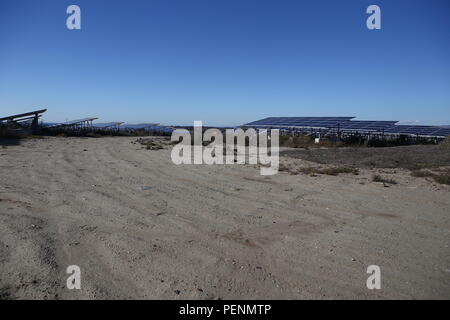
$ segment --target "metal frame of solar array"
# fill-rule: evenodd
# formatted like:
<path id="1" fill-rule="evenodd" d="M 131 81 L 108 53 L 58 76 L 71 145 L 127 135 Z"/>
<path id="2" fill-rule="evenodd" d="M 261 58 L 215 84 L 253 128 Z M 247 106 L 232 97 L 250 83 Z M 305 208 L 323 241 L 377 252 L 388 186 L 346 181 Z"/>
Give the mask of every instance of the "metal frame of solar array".
<path id="1" fill-rule="evenodd" d="M 47 125 L 49 127 L 59 127 L 75 125 L 81 123 L 85 121 L 92 121 L 98 119 L 96 118 L 84 118 L 86 119 L 75 120 L 62 123 L 55 123 Z"/>
<path id="2" fill-rule="evenodd" d="M 70 121 L 64 123 L 60 123 L 49 126 L 49 128 L 60 128 L 69 127 L 81 129 L 90 128 L 92 128 L 92 123 L 93 121 L 99 119 L 96 117 L 90 117 L 92 118 L 87 118 Z"/>
<path id="3" fill-rule="evenodd" d="M 97 117 L 92 117 L 90 118 L 86 118 L 70 121 L 63 123 L 59 124 L 63 126 L 68 126 L 81 124 L 86 122 L 91 122 L 98 119 Z"/>

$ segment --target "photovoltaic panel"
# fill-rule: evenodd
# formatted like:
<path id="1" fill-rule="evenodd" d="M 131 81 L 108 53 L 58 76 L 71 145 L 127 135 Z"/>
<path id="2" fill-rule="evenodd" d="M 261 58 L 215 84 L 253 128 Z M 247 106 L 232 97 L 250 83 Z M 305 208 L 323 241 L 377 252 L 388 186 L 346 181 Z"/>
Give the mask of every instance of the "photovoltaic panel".
<path id="1" fill-rule="evenodd" d="M 127 130 L 132 130 L 145 129 L 149 127 L 157 125 L 158 124 L 150 123 L 143 123 L 141 124 L 125 124 L 120 127 L 120 129 Z"/>
<path id="2" fill-rule="evenodd" d="M 390 128 L 385 132 L 389 133 L 400 134 L 420 135 L 424 135 L 435 136 L 438 131 L 442 130 L 442 128 L 437 126 L 428 126 L 410 125 L 412 126 L 404 125 L 398 125 Z"/>
<path id="3" fill-rule="evenodd" d="M 0 118 L 0 122 L 3 121 L 9 120 L 13 120 L 17 118 L 21 118 L 43 113 L 47 111 L 47 109 L 41 109 L 43 110 L 38 110 L 21 114 L 18 114 L 5 117 Z"/>
<path id="4" fill-rule="evenodd" d="M 450 136 L 450 128 L 443 128 L 439 129 L 436 133 L 435 131 L 436 136 L 438 136 L 445 137 Z"/>
<path id="5" fill-rule="evenodd" d="M 345 123 L 339 124 L 339 129 L 345 131 L 365 131 L 384 132 L 389 128 L 393 126 L 398 122 L 396 121 L 361 121 L 357 120 L 359 121 L 350 121 Z"/>
<path id="6" fill-rule="evenodd" d="M 93 125 L 93 127 L 98 128 L 107 128 L 121 125 L 122 124 L 124 123 L 122 122 L 111 122 L 107 123 L 97 123 Z"/>

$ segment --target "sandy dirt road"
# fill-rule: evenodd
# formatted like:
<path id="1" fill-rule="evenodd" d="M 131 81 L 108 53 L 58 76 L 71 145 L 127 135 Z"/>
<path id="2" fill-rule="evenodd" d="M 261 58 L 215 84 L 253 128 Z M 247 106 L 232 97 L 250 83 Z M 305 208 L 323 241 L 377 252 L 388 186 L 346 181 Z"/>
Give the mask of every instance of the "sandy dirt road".
<path id="1" fill-rule="evenodd" d="M 170 159 L 170 149 L 151 151 L 133 143 L 135 138 L 54 138 L 26 140 L 19 145 L 0 149 L 0 298 L 115 299 L 121 298 L 154 299 L 373 299 L 450 298 L 450 192 L 448 187 L 438 186 L 422 178 L 414 178 L 400 170 L 392 174 L 400 184 L 388 187 L 370 181 L 371 171 L 365 170 L 359 175 L 319 176 L 280 174 L 268 177 L 260 176 L 260 170 L 253 166 L 173 165 Z M 71 291 L 66 288 L 66 268 L 70 265 L 79 265 L 82 273 L 82 289 Z M 381 290 L 367 290 L 367 267 L 374 264 L 381 267 Z"/>

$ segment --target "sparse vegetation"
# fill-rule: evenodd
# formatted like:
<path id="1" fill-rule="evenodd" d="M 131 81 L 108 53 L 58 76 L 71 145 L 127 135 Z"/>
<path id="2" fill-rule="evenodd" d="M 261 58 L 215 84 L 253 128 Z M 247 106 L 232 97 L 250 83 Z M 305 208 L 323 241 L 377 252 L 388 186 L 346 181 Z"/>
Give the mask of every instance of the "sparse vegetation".
<path id="1" fill-rule="evenodd" d="M 450 174 L 446 173 L 447 174 L 443 174 L 439 175 L 440 174 L 433 175 L 433 178 L 437 183 L 442 184 L 450 185 Z"/>
<path id="2" fill-rule="evenodd" d="M 340 166 L 327 168 L 315 167 L 297 168 L 280 164 L 280 171 L 285 171 L 295 175 L 300 173 L 313 175 L 318 174 L 337 175 L 341 173 L 349 173 L 358 174 L 358 168 L 398 168 L 411 170 L 411 176 L 425 178 L 431 178 L 437 183 L 450 185 L 450 169 L 441 169 L 450 165 L 450 148 L 447 149 L 447 143 L 450 147 L 450 139 L 448 138 L 439 145 L 422 145 L 382 148 L 338 148 L 328 149 L 296 150 L 283 151 L 279 154 L 293 158 L 298 158 L 324 165 L 338 165 Z M 376 174 L 372 177 L 372 181 L 388 184 L 397 184 L 397 181 Z"/>
<path id="3" fill-rule="evenodd" d="M 154 145 L 150 144 L 147 144 L 146 147 L 147 150 L 159 150 L 164 148 L 162 146 L 153 144 Z"/>
<path id="4" fill-rule="evenodd" d="M 350 174 L 357 175 L 359 174 L 359 170 L 354 168 L 342 167 L 330 167 L 328 168 L 314 167 L 292 168 L 284 165 L 280 165 L 279 170 L 279 171 L 283 171 L 288 172 L 291 174 L 298 174 L 302 173 L 303 174 L 314 175 L 319 174 L 336 176 L 340 174 Z"/>
<path id="5" fill-rule="evenodd" d="M 450 151 L 450 137 L 448 137 L 442 141 L 439 145 L 440 148 L 445 151 Z"/>
<path id="6" fill-rule="evenodd" d="M 372 181 L 377 182 L 389 184 L 393 184 L 394 185 L 399 183 L 393 179 L 389 178 L 385 178 L 380 175 L 376 174 L 372 176 Z"/>
<path id="7" fill-rule="evenodd" d="M 0 300 L 12 300 L 13 298 L 10 292 L 10 288 L 8 287 L 4 287 L 0 288 Z"/>
<path id="8" fill-rule="evenodd" d="M 43 136 L 31 134 L 18 134 L 17 136 L 22 139 L 31 139 L 29 140 L 35 139 L 39 140 L 44 139 L 46 138 Z"/>
<path id="9" fill-rule="evenodd" d="M 284 134 L 279 136 L 279 143 L 280 147 L 299 148 L 303 148 L 307 149 L 317 147 L 340 147 L 344 146 L 344 143 L 340 141 L 335 142 L 326 140 L 322 140 L 318 143 L 315 143 L 314 138 L 310 136 L 302 134 L 297 136 Z"/>
<path id="10" fill-rule="evenodd" d="M 85 136 L 87 137 L 94 138 L 100 138 L 103 136 L 99 133 L 91 132 L 87 133 L 86 134 Z"/>
<path id="11" fill-rule="evenodd" d="M 326 168 L 315 171 L 319 174 L 333 175 L 335 176 L 341 174 L 350 174 L 357 175 L 359 174 L 359 170 L 355 168 L 341 167 L 334 167 L 330 168 Z"/>
<path id="12" fill-rule="evenodd" d="M 418 169 L 420 170 L 415 170 L 411 171 L 411 175 L 415 177 L 430 177 L 434 174 L 433 173 L 427 170 L 422 170 Z"/>
<path id="13" fill-rule="evenodd" d="M 411 172 L 411 175 L 415 177 L 420 177 L 424 178 L 429 177 L 433 179 L 436 182 L 440 184 L 445 184 L 450 185 L 450 169 L 438 169 L 434 172 L 426 170 L 416 170 Z"/>
<path id="14" fill-rule="evenodd" d="M 301 159 L 325 165 L 336 165 L 353 168 L 402 168 L 412 170 L 416 170 L 428 168 L 436 168 L 446 166 L 450 166 L 450 148 L 447 150 L 440 145 L 416 145 L 412 146 L 391 147 L 379 148 L 364 148 L 360 147 L 356 148 L 350 147 L 342 148 L 318 149 L 318 148 L 307 150 L 302 149 L 281 151 L 279 155 L 290 157 L 296 159 Z"/>
<path id="15" fill-rule="evenodd" d="M 156 141 L 150 138 L 139 138 L 134 142 L 141 144 L 147 150 L 157 150 L 164 149 L 163 142 L 161 141 Z"/>

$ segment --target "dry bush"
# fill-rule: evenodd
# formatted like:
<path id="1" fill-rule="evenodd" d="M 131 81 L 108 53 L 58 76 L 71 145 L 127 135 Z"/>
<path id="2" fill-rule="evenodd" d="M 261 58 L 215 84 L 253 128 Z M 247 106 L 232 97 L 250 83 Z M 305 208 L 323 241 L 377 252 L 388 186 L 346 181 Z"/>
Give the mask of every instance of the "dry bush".
<path id="1" fill-rule="evenodd" d="M 291 172 L 290 171 L 292 170 L 291 167 L 288 166 L 284 164 L 280 163 L 279 166 L 279 171 Z"/>
<path id="2" fill-rule="evenodd" d="M 430 177 L 434 174 L 432 172 L 424 170 L 415 170 L 411 172 L 411 175 L 415 177 Z"/>
<path id="3" fill-rule="evenodd" d="M 139 143 L 144 146 L 147 150 L 158 150 L 163 149 L 163 146 L 161 144 L 157 143 L 152 139 L 146 138 L 139 138 L 134 142 Z"/>
<path id="4" fill-rule="evenodd" d="M 449 151 L 450 151 L 450 137 L 448 137 L 442 141 L 439 145 L 439 146 L 442 150 Z"/>
<path id="5" fill-rule="evenodd" d="M 372 181 L 377 182 L 385 183 L 390 184 L 397 184 L 397 181 L 394 180 L 389 178 L 385 178 L 377 174 L 372 176 Z"/>
<path id="6" fill-rule="evenodd" d="M 298 170 L 300 173 L 307 174 L 320 174 L 331 175 L 336 176 L 342 173 L 348 174 L 349 173 L 356 175 L 357 175 L 359 174 L 359 170 L 355 168 L 341 167 L 322 168 L 314 167 L 304 167 L 306 168 L 301 168 Z"/>
<path id="7" fill-rule="evenodd" d="M 313 139 L 311 137 L 304 135 L 295 136 L 289 135 L 280 135 L 279 139 L 279 143 L 280 147 L 299 148 L 306 148 L 310 146 L 310 145 L 314 143 Z"/>
<path id="8" fill-rule="evenodd" d="M 327 168 L 322 170 L 322 173 L 329 175 L 337 175 L 341 173 L 350 173 L 354 175 L 358 175 L 359 174 L 359 170 L 355 168 L 342 167 L 339 167 L 335 168 Z"/>
<path id="9" fill-rule="evenodd" d="M 0 288 L 0 301 L 3 300 L 12 300 L 14 299 L 12 295 L 9 287 L 4 287 Z"/>
<path id="10" fill-rule="evenodd" d="M 439 174 L 433 175 L 433 178 L 437 183 L 442 184 L 450 185 L 450 174 L 446 173 L 448 174 Z"/>

